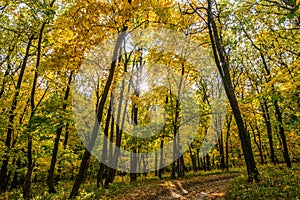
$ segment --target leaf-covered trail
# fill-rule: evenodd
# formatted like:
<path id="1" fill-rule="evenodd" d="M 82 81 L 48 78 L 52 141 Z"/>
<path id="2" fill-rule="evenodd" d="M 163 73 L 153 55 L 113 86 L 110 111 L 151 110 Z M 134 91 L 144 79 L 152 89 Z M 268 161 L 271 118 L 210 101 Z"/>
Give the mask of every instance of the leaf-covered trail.
<path id="1" fill-rule="evenodd" d="M 161 182 L 160 184 L 136 190 L 127 194 L 122 194 L 118 195 L 115 199 L 129 200 L 130 199 L 156 200 L 169 200 L 178 199 L 182 200 L 187 199 L 195 200 L 214 199 L 224 199 L 225 189 L 234 178 L 241 174 L 236 173 L 231 174 L 225 174 L 213 175 L 205 176 L 193 177 L 186 179 L 172 180 Z"/>

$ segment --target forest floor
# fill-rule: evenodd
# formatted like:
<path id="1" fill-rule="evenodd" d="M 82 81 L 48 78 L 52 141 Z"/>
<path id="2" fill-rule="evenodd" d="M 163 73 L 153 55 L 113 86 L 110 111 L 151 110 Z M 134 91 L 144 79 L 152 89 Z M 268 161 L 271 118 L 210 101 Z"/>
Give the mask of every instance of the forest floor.
<path id="1" fill-rule="evenodd" d="M 216 170 L 204 172 L 202 171 L 195 173 L 187 173 L 185 177 L 174 179 L 170 179 L 170 175 L 167 171 L 161 180 L 149 173 L 147 177 L 142 175 L 138 177 L 138 180 L 134 182 L 129 182 L 129 176 L 125 176 L 123 177 L 117 176 L 115 182 L 107 189 L 97 189 L 95 186 L 95 180 L 87 180 L 81 187 L 79 196 L 75 199 L 93 200 L 97 199 L 98 200 L 140 200 L 168 200 L 175 199 L 180 200 L 187 199 L 191 200 L 214 199 L 224 199 L 226 189 L 235 178 L 243 174 L 241 170 L 235 169 L 234 171 L 226 172 L 220 170 Z M 33 182 L 32 188 L 33 198 L 35 200 L 62 200 L 67 199 L 72 189 L 73 181 L 68 180 L 59 182 L 59 187 L 57 187 L 57 193 L 49 194 L 47 188 L 46 184 Z M 4 194 L 0 194 L 0 200 L 9 200 L 14 199 L 23 200 L 21 188 L 10 191 L 8 191 Z"/>
<path id="2" fill-rule="evenodd" d="M 272 166 L 271 164 L 262 166 L 259 166 L 260 178 L 260 182 L 254 184 L 247 182 L 247 174 L 245 168 L 235 168 L 228 172 L 219 170 L 207 171 L 206 172 L 200 171 L 196 173 L 192 172 L 187 173 L 185 177 L 176 179 L 170 179 L 170 173 L 166 171 L 161 180 L 150 173 L 146 176 L 140 175 L 135 182 L 129 182 L 129 175 L 121 176 L 117 176 L 115 182 L 107 189 L 97 189 L 95 185 L 95 179 L 87 179 L 80 189 L 80 193 L 77 199 L 92 200 L 166 200 L 170 200 L 174 199 L 181 200 L 185 199 L 190 200 L 201 200 L 212 199 L 216 200 L 225 199 L 238 199 L 256 200 L 275 199 L 291 199 L 300 200 L 300 163 L 293 163 L 293 168 L 288 168 L 283 164 Z M 32 186 L 33 200 L 63 200 L 68 199 L 70 193 L 73 185 L 73 180 L 60 181 L 57 187 L 57 193 L 53 194 L 48 193 L 47 185 L 43 182 L 33 182 Z M 23 200 L 21 187 L 0 195 L 0 200 Z"/>
<path id="3" fill-rule="evenodd" d="M 159 184 L 148 186 L 150 187 L 140 188 L 126 194 L 120 194 L 113 199 L 127 200 L 132 199 L 155 200 L 165 200 L 178 199 L 182 200 L 184 199 L 197 200 L 212 199 L 216 200 L 225 199 L 225 191 L 227 187 L 233 179 L 240 175 L 240 173 L 234 173 L 230 174 L 219 174 L 204 176 L 195 177 L 191 177 L 187 179 L 183 179 L 163 181 Z"/>

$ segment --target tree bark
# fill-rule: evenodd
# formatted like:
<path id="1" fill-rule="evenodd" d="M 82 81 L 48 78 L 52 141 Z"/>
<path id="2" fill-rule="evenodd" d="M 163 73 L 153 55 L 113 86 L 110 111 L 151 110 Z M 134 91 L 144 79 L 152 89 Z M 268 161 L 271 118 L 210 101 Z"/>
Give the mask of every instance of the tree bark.
<path id="1" fill-rule="evenodd" d="M 197 163 L 197 169 L 200 170 L 201 170 L 201 160 L 199 159 L 201 159 L 199 155 L 200 154 L 200 150 L 198 148 L 197 151 L 196 155 Z"/>
<path id="2" fill-rule="evenodd" d="M 228 144 L 230 135 L 230 127 L 232 120 L 232 116 L 231 113 L 228 120 L 227 118 L 227 125 L 226 138 L 226 143 L 225 141 L 226 148 L 225 146 L 226 150 L 226 168 L 228 172 L 229 170 L 229 148 Z"/>
<path id="3" fill-rule="evenodd" d="M 31 166 L 30 166 L 26 175 L 26 176 L 23 187 L 23 195 L 24 199 L 29 199 L 27 200 L 31 199 L 32 195 L 31 186 L 31 182 L 32 172 L 35 165 L 35 162 L 33 162 Z"/>
<path id="4" fill-rule="evenodd" d="M 206 162 L 204 163 L 206 163 L 206 167 L 205 167 L 207 171 L 210 171 L 211 170 L 211 166 L 210 157 L 208 153 L 207 153 L 205 157 Z"/>
<path id="5" fill-rule="evenodd" d="M 125 113 L 127 112 L 123 112 L 123 116 L 121 116 L 121 110 L 123 102 L 124 91 L 125 87 L 125 80 L 122 80 L 122 87 L 120 92 L 120 96 L 118 104 L 116 124 L 116 142 L 115 146 L 116 146 L 115 150 L 112 154 L 112 144 L 110 147 L 110 166 L 108 169 L 108 174 L 103 187 L 108 188 L 110 183 L 113 183 L 116 174 L 116 170 L 120 153 L 121 142 L 125 119 Z M 129 58 L 125 60 L 124 67 L 124 71 L 127 72 L 127 67 L 129 59 Z M 127 99 L 124 104 L 125 104 L 125 110 L 127 109 L 128 101 Z M 111 143 L 112 141 L 113 125 L 112 124 L 111 137 Z M 128 93 L 130 90 L 130 84 L 128 84 Z M 112 119 L 114 120 L 113 116 Z M 131 82 L 131 81 L 132 80 L 128 81 Z M 114 123 L 114 121 L 111 122 Z"/>
<path id="6" fill-rule="evenodd" d="M 108 147 L 107 149 L 108 141 L 109 125 L 110 123 L 112 106 L 111 104 L 113 103 L 110 103 L 107 115 L 104 131 L 103 141 L 102 154 L 100 166 L 100 168 L 98 172 L 97 179 L 97 188 L 100 188 L 98 187 L 103 186 L 103 179 L 105 167 L 107 167 L 103 164 L 106 163 L 107 159 Z"/>
<path id="7" fill-rule="evenodd" d="M 50 166 L 50 168 L 48 172 L 47 182 L 48 188 L 48 192 L 51 193 L 56 193 L 54 186 L 54 174 L 55 166 L 57 158 L 59 144 L 60 138 L 62 132 L 63 126 L 61 123 L 56 131 L 56 136 L 52 152 L 52 156 Z M 69 99 L 70 87 L 72 81 L 73 75 L 73 71 L 71 71 L 69 76 L 68 79 L 67 87 L 63 98 L 64 102 L 62 106 L 62 111 L 65 111 L 67 107 L 67 105 L 66 101 Z"/>
<path id="8" fill-rule="evenodd" d="M 155 176 L 158 176 L 158 153 L 156 150 L 155 155 Z"/>
<path id="9" fill-rule="evenodd" d="M 225 169 L 225 163 L 224 148 L 224 144 L 223 137 L 222 126 L 218 126 L 216 127 L 220 127 L 220 134 L 218 138 L 219 147 L 220 159 L 220 167 L 222 170 Z M 220 120 L 222 119 L 217 119 Z"/>
<path id="10" fill-rule="evenodd" d="M 255 130 L 253 126 L 254 125 L 249 124 L 251 129 L 253 133 L 254 142 L 256 145 L 259 151 L 260 159 L 261 159 L 261 163 L 262 165 L 264 164 L 264 160 L 263 155 L 261 143 L 259 138 L 259 140 L 258 142 L 257 140 Z M 257 131 L 258 137 L 260 137 L 260 133 L 258 132 Z"/>
<path id="11" fill-rule="evenodd" d="M 275 113 L 277 120 L 279 123 L 279 134 L 282 141 L 283 151 L 283 155 L 286 163 L 289 168 L 292 166 L 288 151 L 288 149 L 286 141 L 286 137 L 284 131 L 283 123 L 282 118 L 282 114 L 280 108 L 278 104 L 278 100 L 274 99 L 276 100 L 273 100 L 273 104 L 275 108 Z M 246 35 L 246 36 L 250 41 L 253 47 L 258 51 L 259 51 L 262 62 L 267 76 L 265 76 L 266 82 L 269 83 L 272 77 L 271 72 L 268 66 L 264 55 L 262 50 L 255 44 L 251 38 L 244 29 L 243 30 Z M 271 92 L 275 94 L 276 94 L 277 91 L 275 89 L 274 84 L 271 84 Z M 267 107 L 268 106 L 264 107 L 267 108 Z"/>
<path id="12" fill-rule="evenodd" d="M 288 150 L 286 138 L 284 130 L 282 118 L 282 114 L 279 107 L 278 102 L 277 100 L 274 100 L 274 104 L 276 117 L 279 123 L 279 134 L 282 142 L 283 150 L 283 154 L 287 167 L 291 168 L 292 166 Z"/>
<path id="13" fill-rule="evenodd" d="M 97 114 L 91 136 L 88 146 L 85 150 L 80 166 L 80 169 L 78 174 L 76 178 L 71 192 L 69 198 L 73 198 L 77 196 L 78 196 L 79 188 L 84 178 L 84 174 L 87 169 L 88 162 L 91 155 L 90 152 L 93 148 L 96 140 L 99 128 L 99 124 L 101 123 L 105 104 L 113 78 L 117 62 L 118 54 L 118 52 L 125 38 L 127 29 L 128 28 L 127 26 L 123 26 L 122 31 L 119 35 L 116 42 L 113 53 L 112 61 L 111 66 L 109 71 L 109 75 L 105 85 L 103 93 L 99 104 L 97 108 L 96 114 Z"/>
<path id="14" fill-rule="evenodd" d="M 197 170 L 196 157 L 192 152 L 192 146 L 190 146 L 189 149 L 189 151 L 192 163 L 193 167 L 193 171 L 196 172 L 197 172 Z"/>
<path id="15" fill-rule="evenodd" d="M 18 99 L 23 78 L 25 70 L 29 56 L 29 51 L 33 41 L 34 35 L 31 35 L 27 44 L 26 50 L 21 66 L 21 68 L 16 87 L 16 91 L 15 91 L 10 110 L 9 111 L 9 119 L 5 143 L 7 150 L 5 153 L 0 172 L 0 180 L 5 180 L 6 180 L 7 176 L 7 168 L 9 159 L 8 152 L 10 150 L 11 146 L 12 135 L 14 128 L 13 129 L 14 119 L 16 115 L 15 111 L 19 100 Z M 5 181 L 1 181 L 0 184 L 0 191 L 3 192 L 6 190 L 6 183 Z"/>
<path id="16" fill-rule="evenodd" d="M 83 181 L 85 172 L 87 169 L 89 159 L 91 155 L 90 152 L 93 149 L 98 132 L 99 128 L 99 124 L 100 124 L 102 120 L 105 102 L 107 98 L 108 94 L 113 78 L 117 62 L 118 53 L 119 49 L 121 46 L 126 34 L 127 26 L 122 27 L 122 31 L 119 35 L 117 39 L 115 47 L 113 53 L 112 63 L 109 71 L 109 75 L 106 83 L 104 89 L 100 102 L 98 105 L 96 113 L 97 114 L 91 136 L 88 146 L 85 150 L 80 166 L 80 169 L 78 174 L 76 178 L 70 195 L 69 198 L 73 198 L 77 196 L 78 196 L 79 188 L 81 184 Z"/>
<path id="17" fill-rule="evenodd" d="M 273 142 L 272 129 L 270 118 L 269 111 L 266 99 L 264 98 L 263 97 L 263 102 L 261 106 L 262 108 L 264 121 L 265 121 L 267 132 L 269 145 L 270 149 L 270 153 L 271 161 L 275 166 L 276 163 L 275 154 Z"/>
<path id="18" fill-rule="evenodd" d="M 212 12 L 212 5 L 211 0 L 208 0 L 208 9 L 207 7 L 208 15 L 208 22 L 209 34 L 212 45 L 213 52 L 216 64 L 221 75 L 227 97 L 228 97 L 230 105 L 232 109 L 239 132 L 239 137 L 241 141 L 243 151 L 247 169 L 248 175 L 248 180 L 252 182 L 255 181 L 259 181 L 258 176 L 259 174 L 255 162 L 254 158 L 249 134 L 245 128 L 243 120 L 238 104 L 237 100 L 235 96 L 229 70 L 229 65 L 224 48 L 220 39 L 219 34 Z"/>
<path id="19" fill-rule="evenodd" d="M 136 151 L 137 153 L 137 149 L 136 145 L 138 144 L 133 144 L 133 146 L 131 154 L 131 158 L 130 169 L 131 173 L 130 174 L 130 182 L 136 181 L 137 177 L 137 173 L 136 173 L 138 161 L 137 160 Z M 140 56 L 139 60 L 140 66 L 136 65 L 137 71 L 136 82 L 134 86 L 134 94 L 136 98 L 139 98 L 140 92 L 139 87 L 140 83 L 140 79 L 141 79 L 140 75 L 142 72 L 143 67 L 142 62 L 142 56 Z M 132 116 L 133 126 L 135 126 L 135 128 L 138 124 L 138 108 L 136 103 L 133 103 L 132 108 Z M 134 141 L 136 141 L 135 138 Z"/>
<path id="20" fill-rule="evenodd" d="M 12 53 L 14 49 L 14 47 L 11 49 L 9 49 L 9 52 L 6 58 L 6 59 L 3 60 L 3 64 L 7 59 L 7 69 L 5 71 L 2 82 L 0 92 L 0 100 L 1 98 L 4 93 L 5 89 L 5 85 L 9 74 L 11 70 L 10 59 L 10 53 Z"/>
<path id="21" fill-rule="evenodd" d="M 164 153 L 163 149 L 164 145 L 164 134 L 163 134 L 161 139 L 160 146 L 160 158 L 159 167 L 158 176 L 161 180 L 163 172 L 164 158 Z"/>
<path id="22" fill-rule="evenodd" d="M 112 159 L 111 159 L 113 156 L 113 145 L 114 129 L 114 108 L 112 111 L 112 115 L 110 135 L 109 137 L 110 143 L 109 148 L 108 155 L 110 159 L 108 161 L 111 167 L 112 163 Z M 107 171 L 107 176 L 105 181 L 104 188 L 108 188 L 109 186 L 110 181 L 114 180 L 113 179 L 113 176 L 115 176 L 111 173 L 113 173 L 113 169 L 110 167 L 106 167 L 108 168 Z M 111 96 L 111 102 L 113 102 L 113 96 Z"/>

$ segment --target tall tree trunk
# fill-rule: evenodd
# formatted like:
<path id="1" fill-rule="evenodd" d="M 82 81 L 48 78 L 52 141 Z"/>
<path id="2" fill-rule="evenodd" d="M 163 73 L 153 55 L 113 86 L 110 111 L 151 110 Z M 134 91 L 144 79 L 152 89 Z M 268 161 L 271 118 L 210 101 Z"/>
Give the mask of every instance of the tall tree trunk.
<path id="1" fill-rule="evenodd" d="M 45 96 L 47 90 L 47 88 L 37 104 L 35 106 L 35 98 L 37 83 L 38 75 L 39 77 L 38 71 L 40 64 L 42 53 L 42 47 L 43 33 L 46 26 L 49 22 L 47 19 L 42 25 L 39 34 L 38 38 L 37 55 L 35 70 L 30 100 L 31 110 L 30 118 L 26 128 L 30 128 L 33 119 L 37 108 Z M 30 129 L 27 134 L 28 134 L 27 156 L 28 160 L 28 170 L 26 176 L 25 183 L 24 181 L 23 194 L 24 198 L 30 198 L 31 196 L 31 190 L 32 172 L 35 165 L 32 160 L 32 137 Z M 55 0 L 52 0 L 49 6 L 49 7 L 53 7 Z"/>
<path id="2" fill-rule="evenodd" d="M 13 46 L 13 48 L 9 50 L 8 56 L 3 61 L 4 64 L 5 60 L 7 60 L 7 69 L 5 71 L 2 82 L 0 92 L 0 100 L 1 98 L 4 93 L 5 89 L 5 85 L 9 74 L 11 70 L 10 59 L 10 52 L 11 54 L 14 48 Z"/>
<path id="3" fill-rule="evenodd" d="M 113 183 L 116 173 L 116 169 L 118 164 L 118 160 L 120 155 L 120 150 L 122 137 L 124 125 L 125 120 L 125 116 L 126 112 L 123 112 L 123 114 L 121 124 L 121 128 L 120 126 L 116 126 L 116 147 L 118 147 L 119 148 L 115 148 L 115 150 L 111 157 L 111 166 L 114 166 L 109 168 L 108 173 L 109 174 L 105 182 L 105 188 L 108 188 L 109 184 L 109 183 Z M 125 104 L 125 109 L 123 110 L 126 110 L 128 105 L 128 101 L 126 99 Z"/>
<path id="4" fill-rule="evenodd" d="M 229 119 L 227 119 L 227 125 L 226 138 L 226 143 L 225 141 L 226 148 L 225 146 L 226 150 L 226 168 L 228 172 L 229 170 L 229 146 L 228 146 L 230 134 L 230 128 L 232 119 L 232 115 L 230 113 Z"/>
<path id="5" fill-rule="evenodd" d="M 127 29 L 128 28 L 127 26 L 123 26 L 122 31 L 118 36 L 114 49 L 113 54 L 111 66 L 109 72 L 108 78 L 106 82 L 102 96 L 99 104 L 97 108 L 97 115 L 88 146 L 85 150 L 80 166 L 79 172 L 76 178 L 71 192 L 69 198 L 73 198 L 77 196 L 78 196 L 79 188 L 84 178 L 84 174 L 87 169 L 88 162 L 91 155 L 90 152 L 93 148 L 96 140 L 99 128 L 99 126 L 102 120 L 105 103 L 107 98 L 110 87 L 112 83 L 113 78 L 117 62 L 118 54 L 118 52 L 125 38 Z"/>
<path id="6" fill-rule="evenodd" d="M 274 165 L 276 164 L 275 160 L 275 154 L 273 142 L 272 130 L 271 123 L 270 119 L 269 110 L 266 99 L 264 98 L 263 97 L 263 102 L 261 106 L 262 108 L 264 121 L 265 121 L 267 131 L 268 139 L 270 150 L 271 161 Z"/>
<path id="7" fill-rule="evenodd" d="M 155 176 L 158 176 L 158 153 L 156 150 L 155 155 Z"/>
<path id="8" fill-rule="evenodd" d="M 7 169 L 9 160 L 8 151 L 10 150 L 13 130 L 14 119 L 16 115 L 15 111 L 19 100 L 18 99 L 23 78 L 25 70 L 29 56 L 29 51 L 33 41 L 34 35 L 31 35 L 27 44 L 26 50 L 21 66 L 20 72 L 17 83 L 16 88 L 12 102 L 9 112 L 9 119 L 6 137 L 5 144 L 7 149 L 5 153 L 0 172 L 0 180 L 6 180 L 7 176 Z M 1 181 L 0 184 L 0 191 L 3 192 L 5 191 L 7 186 L 5 181 Z"/>
<path id="9" fill-rule="evenodd" d="M 175 115 L 173 121 L 172 120 L 174 134 L 173 137 L 173 158 L 172 169 L 171 178 L 174 179 L 176 178 L 176 170 L 177 172 L 179 177 L 184 175 L 184 170 L 182 170 L 182 168 L 184 165 L 184 164 L 180 162 L 183 162 L 183 158 L 182 160 L 181 157 L 178 158 L 181 149 L 180 148 L 180 134 L 178 134 L 179 128 L 180 128 L 179 121 L 180 113 L 181 89 L 183 82 L 183 76 L 185 72 L 185 69 L 184 64 L 182 64 L 181 69 L 181 75 L 178 87 L 177 97 L 175 97 L 175 103 L 176 101 L 175 108 Z M 172 92 L 170 88 L 170 93 L 171 105 L 172 103 Z M 176 165 L 177 162 L 177 167 Z"/>
<path id="10" fill-rule="evenodd" d="M 56 136 L 52 152 L 52 156 L 50 166 L 50 168 L 48 172 L 47 182 L 48 188 L 48 192 L 50 193 L 54 193 L 56 192 L 54 186 L 54 173 L 57 157 L 59 145 L 60 138 L 63 128 L 63 124 L 60 124 L 57 130 L 56 131 Z M 65 111 L 67 107 L 67 105 L 66 101 L 69 99 L 70 87 L 72 81 L 73 75 L 73 71 L 71 71 L 69 76 L 68 79 L 67 87 L 63 98 L 64 102 L 62 106 L 62 111 Z"/>
<path id="11" fill-rule="evenodd" d="M 183 177 L 185 174 L 185 169 L 184 158 L 182 154 L 179 158 L 177 163 L 178 167 L 178 177 Z"/>
<path id="12" fill-rule="evenodd" d="M 100 166 L 100 168 L 98 172 L 97 179 L 97 188 L 100 188 L 98 187 L 103 186 L 103 179 L 105 167 L 107 167 L 103 164 L 106 163 L 107 159 L 108 148 L 107 147 L 108 143 L 108 139 L 109 127 L 111 116 L 112 106 L 112 102 L 111 102 L 108 109 L 106 121 L 104 131 L 103 141 L 102 154 Z"/>
<path id="13" fill-rule="evenodd" d="M 69 132 L 69 123 L 68 120 L 65 126 L 65 136 L 63 142 L 63 149 L 66 150 L 68 142 Z M 63 161 L 63 159 L 60 159 L 58 163 L 57 176 L 56 176 L 59 181 L 61 178 L 61 169 L 64 167 L 62 163 Z"/>
<path id="14" fill-rule="evenodd" d="M 264 160 L 263 155 L 261 143 L 258 141 L 257 140 L 255 130 L 253 126 L 254 125 L 249 124 L 251 129 L 253 133 L 254 142 L 256 145 L 259 151 L 260 159 L 261 159 L 261 163 L 262 165 L 264 164 Z M 260 132 L 257 132 L 258 136 L 259 138 L 260 136 Z"/>
<path id="15" fill-rule="evenodd" d="M 136 181 L 137 177 L 137 172 L 136 174 L 138 160 L 136 154 L 137 150 L 134 146 L 133 149 L 131 153 L 131 160 L 130 165 L 131 163 L 130 169 L 131 173 L 130 174 L 130 182 Z"/>
<path id="16" fill-rule="evenodd" d="M 291 168 L 292 166 L 289 154 L 287 145 L 286 138 L 283 125 L 282 115 L 277 99 L 273 100 L 273 104 L 275 108 L 275 114 L 276 118 L 279 123 L 278 127 L 279 129 L 279 136 L 280 136 L 283 148 L 283 154 L 287 167 Z M 266 82 L 269 83 L 271 79 L 271 73 L 266 62 L 265 57 L 262 52 L 260 54 L 262 59 L 263 65 L 267 74 L 268 77 L 266 77 Z M 273 83 L 271 86 L 271 91 L 276 94 L 276 91 Z M 259 50 L 260 50 L 257 46 L 256 48 Z M 253 45 L 255 46 L 254 43 Z"/>
<path id="17" fill-rule="evenodd" d="M 279 107 L 278 102 L 277 100 L 274 100 L 274 104 L 276 117 L 279 123 L 279 134 L 282 142 L 283 150 L 283 154 L 287 167 L 291 168 L 292 166 L 288 150 L 286 138 L 284 130 L 282 118 L 282 114 Z"/>
<path id="18" fill-rule="evenodd" d="M 10 189 L 10 190 L 15 189 L 18 187 L 18 174 L 20 174 L 16 171 L 15 170 L 14 174 Z M 16 164 L 18 169 L 22 168 L 21 167 L 21 160 L 19 157 Z"/>
<path id="19" fill-rule="evenodd" d="M 159 167 L 158 176 L 161 180 L 163 171 L 164 159 L 164 153 L 163 149 L 164 145 L 164 134 L 163 134 L 161 139 L 160 146 L 160 158 Z"/>
<path id="20" fill-rule="evenodd" d="M 215 22 L 212 12 L 212 5 L 211 0 L 208 0 L 208 9 L 207 7 L 208 15 L 208 22 L 209 34 L 212 45 L 213 52 L 215 60 L 217 66 L 223 82 L 226 94 L 229 100 L 230 105 L 232 109 L 239 132 L 239 137 L 241 141 L 243 151 L 247 169 L 248 175 L 248 180 L 252 182 L 253 180 L 258 181 L 258 176 L 259 174 L 255 162 L 253 154 L 252 149 L 249 133 L 247 131 L 244 126 L 243 120 L 234 91 L 230 75 L 229 68 L 229 64 L 227 59 L 225 50 L 223 46 L 220 38 L 218 29 Z"/>
<path id="21" fill-rule="evenodd" d="M 24 198 L 27 195 L 31 195 L 31 177 L 34 165 L 32 159 L 32 138 L 31 131 L 29 129 L 31 126 L 32 121 L 34 118 L 35 113 L 37 108 L 46 94 L 47 90 L 44 93 L 44 94 L 36 105 L 35 104 L 35 96 L 37 84 L 38 74 L 38 70 L 40 65 L 41 55 L 42 42 L 44 29 L 46 25 L 49 22 L 44 22 L 40 30 L 38 41 L 37 54 L 37 58 L 36 63 L 34 76 L 30 99 L 31 111 L 30 118 L 26 128 L 26 130 L 30 131 L 24 131 L 28 133 L 27 138 L 28 142 L 27 147 L 28 168 L 28 169 L 23 189 Z M 51 3 L 51 7 L 53 5 L 54 1 Z M 29 190 L 30 191 L 25 191 L 25 190 Z M 30 198 L 30 196 L 27 197 Z"/>
<path id="22" fill-rule="evenodd" d="M 31 199 L 32 195 L 31 186 L 31 180 L 33 169 L 35 165 L 35 162 L 33 162 L 31 166 L 30 166 L 26 175 L 26 176 L 23 187 L 23 198 L 25 199 L 29 199 L 27 200 Z"/>
<path id="23" fill-rule="evenodd" d="M 210 171 L 211 170 L 211 166 L 210 157 L 208 153 L 207 153 L 205 157 L 206 162 L 204 163 L 206 163 L 206 167 L 205 167 L 207 171 Z"/>
<path id="24" fill-rule="evenodd" d="M 109 164 L 109 166 L 112 166 L 112 159 L 110 158 L 113 158 L 113 145 L 114 129 L 114 108 L 112 111 L 112 115 L 110 135 L 109 137 L 110 143 L 109 148 L 108 155 L 110 159 L 108 160 Z M 114 180 L 113 179 L 113 176 L 115 176 L 111 173 L 113 173 L 113 169 L 110 167 L 106 167 L 108 168 L 107 171 L 107 176 L 105 181 L 104 188 L 108 188 L 109 186 L 110 181 Z M 111 102 L 113 102 L 113 96 L 111 96 Z"/>
<path id="25" fill-rule="evenodd" d="M 123 98 L 125 86 L 125 81 L 123 78 L 122 83 L 122 87 L 120 92 L 120 96 L 118 104 L 116 124 L 116 142 L 115 146 L 116 146 L 115 150 L 112 154 L 112 145 L 110 145 L 110 166 L 113 166 L 108 168 L 108 174 L 104 184 L 104 188 L 108 188 L 110 183 L 112 183 L 114 179 L 116 174 L 116 170 L 120 153 L 121 142 L 125 119 L 125 113 L 127 112 L 123 112 L 123 116 L 121 116 L 121 110 L 123 102 Z M 124 64 L 124 71 L 127 72 L 127 59 Z M 127 99 L 124 104 L 125 104 L 125 110 L 127 109 L 128 101 Z M 128 84 L 128 93 L 130 90 L 130 84 Z M 113 132 L 113 124 L 112 126 L 111 135 Z M 111 136 L 111 143 L 112 141 L 112 134 Z M 131 82 L 131 81 L 132 80 L 128 81 Z M 112 119 L 114 119 L 113 116 Z"/>
<path id="26" fill-rule="evenodd" d="M 63 145 L 64 149 L 66 149 L 68 143 L 69 135 L 69 122 L 67 122 L 65 128 L 65 135 Z"/>
<path id="27" fill-rule="evenodd" d="M 189 148 L 189 151 L 192 163 L 193 167 L 193 171 L 196 172 L 197 172 L 197 170 L 196 157 L 192 152 L 192 144 Z"/>
<path id="28" fill-rule="evenodd" d="M 200 150 L 198 148 L 197 150 L 197 155 L 196 153 L 197 163 L 197 169 L 200 170 L 201 170 L 201 159 L 199 155 L 200 154 Z"/>
<path id="29" fill-rule="evenodd" d="M 261 149 L 261 153 L 260 151 L 261 155 L 262 160 L 261 158 L 262 161 L 261 164 L 265 164 L 265 158 L 263 152 L 264 147 L 263 147 L 261 139 L 261 133 L 258 126 L 256 124 L 256 129 L 258 136 L 258 142 Z"/>
<path id="30" fill-rule="evenodd" d="M 138 144 L 132 144 L 134 145 L 131 154 L 130 171 L 131 171 L 130 176 L 130 181 L 136 181 L 137 177 L 137 173 L 136 173 L 138 161 L 137 163 L 137 155 L 136 157 L 137 148 L 138 147 L 134 146 Z M 133 126 L 137 126 L 138 124 L 138 108 L 136 103 L 134 103 L 132 107 L 132 114 Z M 134 94 L 136 98 L 138 98 L 140 93 L 139 88 L 140 80 L 139 73 L 137 73 L 136 87 L 134 87 Z M 141 64 L 141 68 L 138 68 L 138 70 L 142 70 L 142 61 Z"/>
<path id="31" fill-rule="evenodd" d="M 204 155 L 202 159 L 203 160 L 202 164 L 203 162 L 203 170 L 206 171 L 207 171 L 206 164 L 206 155 Z"/>
<path id="32" fill-rule="evenodd" d="M 223 134 L 222 129 L 222 125 L 220 124 L 215 127 L 217 127 L 221 130 L 217 130 L 221 133 L 220 134 L 218 138 L 219 149 L 220 157 L 220 167 L 222 170 L 225 169 L 225 163 L 224 148 Z M 219 123 L 221 119 L 221 115 L 218 120 Z"/>
<path id="33" fill-rule="evenodd" d="M 286 141 L 286 137 L 284 131 L 283 123 L 282 119 L 282 115 L 277 99 L 273 100 L 273 104 L 275 108 L 275 113 L 277 120 L 279 123 L 279 134 L 282 141 L 283 151 L 283 155 L 286 163 L 289 168 L 292 166 L 288 151 L 288 149 Z M 262 50 L 255 44 L 243 27 L 243 30 L 246 36 L 250 41 L 252 45 L 255 49 L 259 51 L 262 62 L 267 76 L 265 78 L 267 83 L 269 83 L 270 82 L 272 77 L 271 72 L 267 64 L 265 57 Z M 271 92 L 274 94 L 278 93 L 277 92 L 275 89 L 273 82 L 271 85 Z M 267 107 L 268 106 L 264 107 L 267 108 Z"/>

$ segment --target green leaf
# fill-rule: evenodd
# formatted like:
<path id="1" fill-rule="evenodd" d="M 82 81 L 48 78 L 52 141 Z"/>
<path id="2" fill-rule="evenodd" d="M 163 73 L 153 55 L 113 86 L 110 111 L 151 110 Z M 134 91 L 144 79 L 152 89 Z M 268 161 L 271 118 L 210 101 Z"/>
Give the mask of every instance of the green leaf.
<path id="1" fill-rule="evenodd" d="M 292 6 L 294 6 L 296 4 L 296 0 L 289 0 L 289 4 Z"/>
<path id="2" fill-rule="evenodd" d="M 290 14 L 289 12 L 287 16 L 288 18 L 289 19 L 293 19 L 296 15 L 297 14 L 290 12 Z"/>
<path id="3" fill-rule="evenodd" d="M 286 21 L 286 17 L 282 17 L 279 21 L 280 23 L 284 23 Z"/>
<path id="4" fill-rule="evenodd" d="M 300 5 L 299 3 L 298 5 L 293 8 L 290 12 L 295 14 L 298 9 L 299 9 Z"/>

